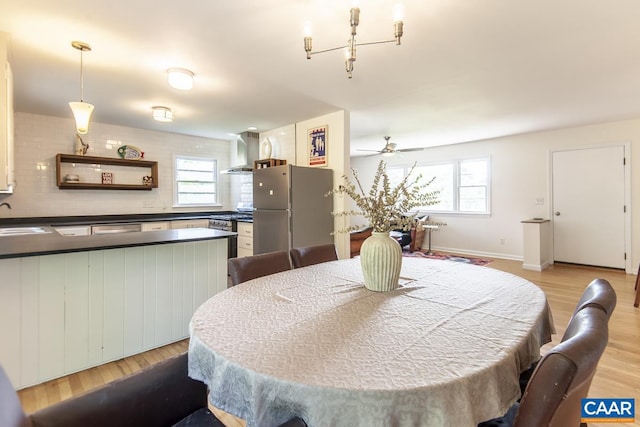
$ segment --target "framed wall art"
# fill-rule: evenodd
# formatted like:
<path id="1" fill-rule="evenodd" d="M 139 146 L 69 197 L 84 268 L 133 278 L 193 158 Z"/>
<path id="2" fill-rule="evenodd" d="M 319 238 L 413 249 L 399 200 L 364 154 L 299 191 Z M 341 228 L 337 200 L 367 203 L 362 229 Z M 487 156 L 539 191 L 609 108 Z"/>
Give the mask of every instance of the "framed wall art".
<path id="1" fill-rule="evenodd" d="M 308 138 L 309 166 L 327 167 L 328 163 L 327 151 L 328 147 L 328 126 L 324 125 L 308 130 Z"/>

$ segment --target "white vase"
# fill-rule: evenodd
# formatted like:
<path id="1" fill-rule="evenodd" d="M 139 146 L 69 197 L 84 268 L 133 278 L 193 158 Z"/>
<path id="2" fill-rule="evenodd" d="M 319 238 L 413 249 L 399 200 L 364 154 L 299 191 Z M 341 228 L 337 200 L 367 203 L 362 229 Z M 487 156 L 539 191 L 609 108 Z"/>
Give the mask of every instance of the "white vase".
<path id="1" fill-rule="evenodd" d="M 371 236 L 364 240 L 360 252 L 361 265 L 364 277 L 365 287 L 371 290 L 380 292 L 393 290 L 397 288 L 402 262 L 402 250 L 397 241 L 390 237 L 390 232 L 372 232 Z"/>

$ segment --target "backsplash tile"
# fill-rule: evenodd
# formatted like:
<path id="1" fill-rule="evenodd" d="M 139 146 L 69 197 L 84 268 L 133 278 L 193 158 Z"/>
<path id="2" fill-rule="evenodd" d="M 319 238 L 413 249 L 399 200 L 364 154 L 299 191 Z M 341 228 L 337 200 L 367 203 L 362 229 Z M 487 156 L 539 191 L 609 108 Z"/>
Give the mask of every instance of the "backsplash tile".
<path id="1" fill-rule="evenodd" d="M 90 146 L 87 155 L 94 156 L 118 158 L 117 149 L 122 145 L 134 145 L 144 151 L 144 159 L 158 161 L 159 169 L 158 188 L 150 191 L 110 190 L 59 190 L 55 182 L 55 157 L 57 153 L 75 154 L 75 137 L 73 120 L 25 113 L 15 113 L 15 161 L 16 189 L 13 195 L 0 195 L 0 202 L 9 202 L 12 206 L 11 210 L 4 209 L 0 210 L 0 217 L 33 217 L 77 215 L 124 214 L 177 212 L 220 209 L 225 210 L 234 209 L 238 201 L 241 183 L 233 184 L 229 175 L 219 174 L 222 207 L 215 208 L 195 209 L 173 208 L 173 177 L 172 166 L 175 155 L 211 156 L 217 159 L 219 171 L 228 168 L 230 152 L 229 141 L 204 138 L 97 123 L 92 123 L 89 133 L 82 138 Z"/>

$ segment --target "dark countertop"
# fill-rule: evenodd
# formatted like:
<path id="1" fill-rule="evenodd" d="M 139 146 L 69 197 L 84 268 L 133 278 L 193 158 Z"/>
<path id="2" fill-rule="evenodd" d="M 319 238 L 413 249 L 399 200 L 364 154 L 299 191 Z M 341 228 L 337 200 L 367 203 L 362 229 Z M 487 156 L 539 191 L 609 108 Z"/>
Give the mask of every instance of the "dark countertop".
<path id="1" fill-rule="evenodd" d="M 62 236 L 53 230 L 49 233 L 32 235 L 8 236 L 0 236 L 0 259 L 85 251 L 118 248 L 164 244 L 207 240 L 236 237 L 238 233 L 202 228 L 193 228 L 189 229 L 182 229 L 126 233 L 82 236 Z"/>
<path id="2" fill-rule="evenodd" d="M 52 217 L 0 218 L 0 227 L 7 227 L 31 225 L 87 225 L 99 223 L 124 222 L 138 222 L 161 221 L 198 219 L 208 219 L 211 215 L 223 213 L 232 213 L 229 211 L 209 211 L 205 212 L 183 212 L 146 214 L 97 215 L 93 216 L 74 216 Z"/>

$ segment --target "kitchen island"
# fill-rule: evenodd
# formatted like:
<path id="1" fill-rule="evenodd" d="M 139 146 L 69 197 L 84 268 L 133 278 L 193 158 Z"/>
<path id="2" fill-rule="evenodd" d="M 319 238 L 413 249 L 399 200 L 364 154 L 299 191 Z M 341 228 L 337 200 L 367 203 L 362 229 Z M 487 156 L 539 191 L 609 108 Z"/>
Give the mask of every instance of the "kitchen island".
<path id="1" fill-rule="evenodd" d="M 188 337 L 188 323 L 195 309 L 204 301 L 227 287 L 227 238 L 235 238 L 236 233 L 202 228 L 193 228 L 107 235 L 62 236 L 54 231 L 34 235 L 0 236 L 0 325 L 0 362 L 17 388 L 22 388 L 171 343 Z"/>

